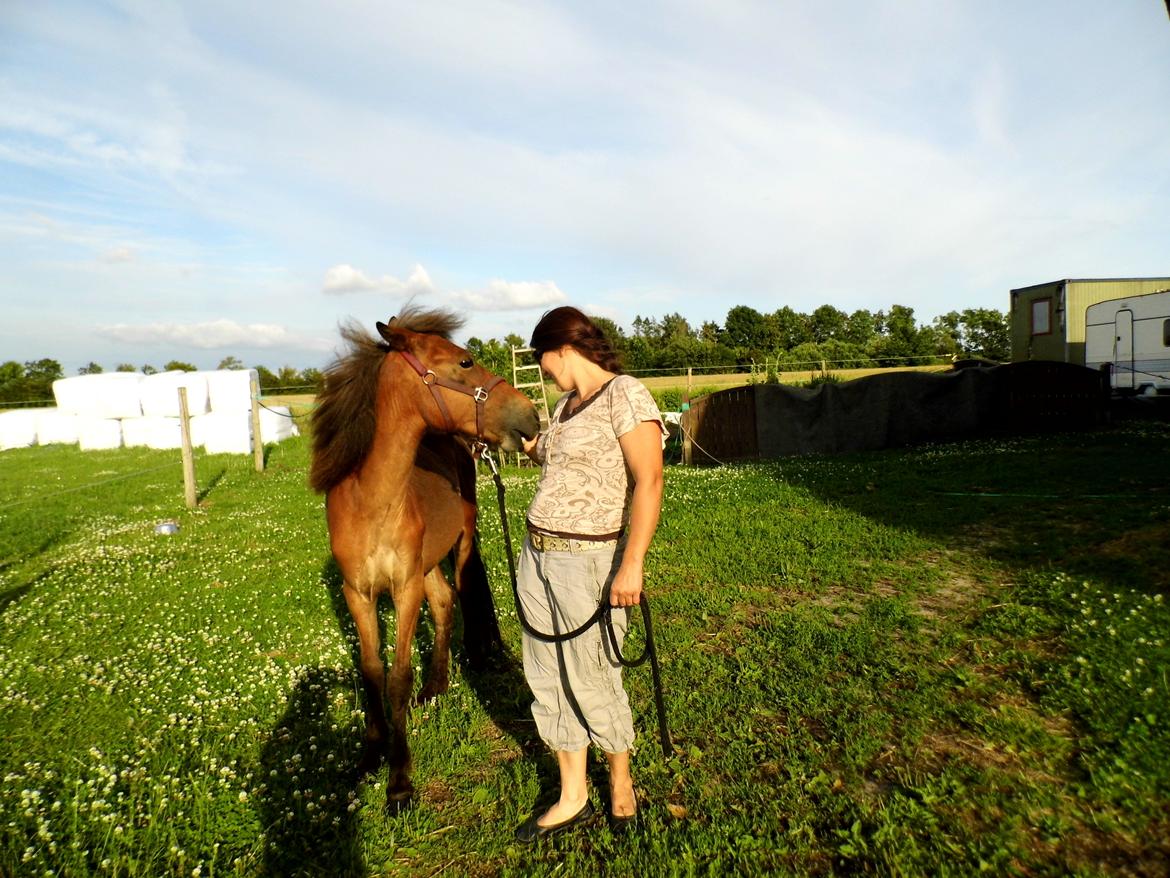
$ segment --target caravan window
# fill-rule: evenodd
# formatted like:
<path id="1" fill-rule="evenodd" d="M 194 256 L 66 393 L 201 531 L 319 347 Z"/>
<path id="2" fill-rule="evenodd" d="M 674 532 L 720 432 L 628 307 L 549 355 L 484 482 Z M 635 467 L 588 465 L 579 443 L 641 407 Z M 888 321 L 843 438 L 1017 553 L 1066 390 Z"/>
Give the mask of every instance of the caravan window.
<path id="1" fill-rule="evenodd" d="M 1051 298 L 1044 298 L 1033 301 L 1031 305 L 1031 336 L 1051 334 Z"/>
<path id="2" fill-rule="evenodd" d="M 1166 319 L 1163 324 L 1163 346 L 1170 347 L 1170 319 Z"/>

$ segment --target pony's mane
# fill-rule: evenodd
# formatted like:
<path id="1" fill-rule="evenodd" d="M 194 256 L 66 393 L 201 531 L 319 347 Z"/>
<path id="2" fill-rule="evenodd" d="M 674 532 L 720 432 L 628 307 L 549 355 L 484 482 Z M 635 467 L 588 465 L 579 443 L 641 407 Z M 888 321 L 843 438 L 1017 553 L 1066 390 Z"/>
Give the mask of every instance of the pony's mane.
<path id="1" fill-rule="evenodd" d="M 323 388 L 312 416 L 313 445 L 309 484 L 317 492 L 327 492 L 358 468 L 367 455 L 375 433 L 375 408 L 381 363 L 391 348 L 386 342 L 374 337 L 359 324 L 352 320 L 340 326 L 340 332 L 349 349 L 331 364 L 324 374 Z M 407 304 L 393 321 L 393 327 L 415 332 L 438 335 L 450 341 L 453 333 L 463 325 L 463 320 L 453 312 L 436 309 L 426 310 Z"/>
<path id="2" fill-rule="evenodd" d="M 451 342 L 453 333 L 462 327 L 464 323 L 463 318 L 451 311 L 440 309 L 422 309 L 412 304 L 406 304 L 394 320 L 394 326 L 414 332 L 438 335 Z"/>

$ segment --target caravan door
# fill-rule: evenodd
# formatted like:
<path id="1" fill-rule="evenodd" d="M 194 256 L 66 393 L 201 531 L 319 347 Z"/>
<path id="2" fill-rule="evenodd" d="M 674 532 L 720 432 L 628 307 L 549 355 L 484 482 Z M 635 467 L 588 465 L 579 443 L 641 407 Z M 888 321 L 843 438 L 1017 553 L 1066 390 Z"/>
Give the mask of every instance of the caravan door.
<path id="1" fill-rule="evenodd" d="M 1115 338 L 1113 358 L 1114 370 L 1112 387 L 1116 390 L 1133 390 L 1135 386 L 1134 361 L 1134 321 L 1133 312 L 1127 308 L 1118 311 L 1115 317 Z"/>

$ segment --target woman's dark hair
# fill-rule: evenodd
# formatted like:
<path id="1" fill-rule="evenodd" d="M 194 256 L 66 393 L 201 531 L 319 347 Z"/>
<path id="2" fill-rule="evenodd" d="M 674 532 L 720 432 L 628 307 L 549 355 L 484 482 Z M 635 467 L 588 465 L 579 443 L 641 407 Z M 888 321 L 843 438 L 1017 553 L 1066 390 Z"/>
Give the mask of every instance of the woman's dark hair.
<path id="1" fill-rule="evenodd" d="M 619 356 L 599 326 L 579 309 L 569 306 L 562 306 L 546 312 L 535 327 L 530 342 L 537 363 L 544 353 L 569 344 L 586 358 L 610 372 L 621 374 L 623 370 Z"/>

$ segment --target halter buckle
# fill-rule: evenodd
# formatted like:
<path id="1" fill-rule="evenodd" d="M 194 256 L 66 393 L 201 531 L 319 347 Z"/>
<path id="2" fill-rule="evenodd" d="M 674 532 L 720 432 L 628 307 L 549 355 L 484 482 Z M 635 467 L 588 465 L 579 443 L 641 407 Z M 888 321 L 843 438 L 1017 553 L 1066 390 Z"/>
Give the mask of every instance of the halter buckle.
<path id="1" fill-rule="evenodd" d="M 429 386 L 434 385 L 437 381 L 437 375 L 432 370 L 428 369 L 422 376 L 423 383 Z"/>
<path id="2" fill-rule="evenodd" d="M 480 387 L 476 387 L 474 393 L 472 394 L 476 402 L 479 403 L 486 402 L 489 396 L 489 391 L 485 390 L 481 385 Z"/>

